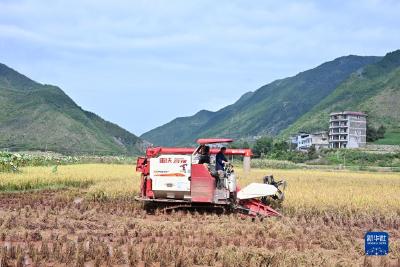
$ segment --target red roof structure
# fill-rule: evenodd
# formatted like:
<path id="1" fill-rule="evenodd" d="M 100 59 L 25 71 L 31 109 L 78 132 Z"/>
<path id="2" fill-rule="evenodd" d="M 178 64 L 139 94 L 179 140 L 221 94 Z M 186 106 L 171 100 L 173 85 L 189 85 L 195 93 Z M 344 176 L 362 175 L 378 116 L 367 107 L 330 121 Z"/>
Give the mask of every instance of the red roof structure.
<path id="1" fill-rule="evenodd" d="M 234 141 L 233 139 L 223 138 L 201 138 L 203 139 L 198 139 L 196 142 L 199 144 L 207 144 L 224 143 L 229 143 Z"/>

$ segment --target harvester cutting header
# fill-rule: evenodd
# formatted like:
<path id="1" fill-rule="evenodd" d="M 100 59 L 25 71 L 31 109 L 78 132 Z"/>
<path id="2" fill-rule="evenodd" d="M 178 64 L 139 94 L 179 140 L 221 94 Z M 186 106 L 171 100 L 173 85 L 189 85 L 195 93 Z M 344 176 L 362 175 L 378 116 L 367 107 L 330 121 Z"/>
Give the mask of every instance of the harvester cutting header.
<path id="1" fill-rule="evenodd" d="M 198 148 L 151 147 L 146 150 L 146 157 L 138 157 L 136 170 L 141 172 L 141 186 L 139 196 L 135 198 L 147 205 L 152 204 L 156 207 L 164 207 L 168 209 L 183 208 L 210 208 L 239 213 L 253 217 L 281 216 L 278 212 L 268 205 L 271 200 L 282 201 L 284 197 L 283 190 L 285 185 L 283 181 L 275 182 L 272 176 L 265 176 L 263 183 L 252 183 L 242 189 L 237 185 L 233 166 L 226 159 L 224 155 L 240 155 L 244 157 L 243 163 L 245 172 L 249 170 L 252 153 L 251 149 L 242 149 L 210 148 L 209 145 L 214 145 L 233 142 L 233 139 L 197 139 Z"/>

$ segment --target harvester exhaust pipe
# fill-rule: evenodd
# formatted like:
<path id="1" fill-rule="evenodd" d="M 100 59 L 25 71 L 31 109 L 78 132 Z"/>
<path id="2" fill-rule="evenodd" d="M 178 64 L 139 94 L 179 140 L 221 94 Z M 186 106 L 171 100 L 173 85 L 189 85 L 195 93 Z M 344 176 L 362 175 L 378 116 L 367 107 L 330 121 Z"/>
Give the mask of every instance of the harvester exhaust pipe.
<path id="1" fill-rule="evenodd" d="M 251 159 L 252 153 L 251 149 L 246 149 L 244 150 L 243 159 L 243 169 L 244 173 L 246 176 L 250 174 L 251 163 Z"/>
<path id="2" fill-rule="evenodd" d="M 243 166 L 244 174 L 247 175 L 250 173 L 250 167 L 251 169 L 250 160 L 250 156 L 244 156 L 243 161 Z"/>

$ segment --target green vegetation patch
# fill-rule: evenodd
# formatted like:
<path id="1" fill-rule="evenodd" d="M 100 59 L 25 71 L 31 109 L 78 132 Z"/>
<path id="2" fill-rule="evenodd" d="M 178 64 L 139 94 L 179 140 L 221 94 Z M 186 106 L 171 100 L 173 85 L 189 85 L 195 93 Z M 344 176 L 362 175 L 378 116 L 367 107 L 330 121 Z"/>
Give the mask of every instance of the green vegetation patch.
<path id="1" fill-rule="evenodd" d="M 324 152 L 326 158 L 330 164 L 338 164 L 360 166 L 368 166 L 391 167 L 400 167 L 400 153 L 386 153 L 384 154 L 372 153 L 356 150 L 346 149 L 341 150 L 328 150 Z"/>
<path id="2" fill-rule="evenodd" d="M 136 157 L 120 156 L 63 156 L 65 155 L 47 153 L 41 154 L 34 154 L 18 153 L 4 152 L 0 151 L 0 172 L 19 172 L 19 168 L 29 166 L 53 166 L 53 172 L 57 172 L 57 165 L 66 165 L 88 163 L 94 163 L 117 164 L 135 164 L 136 160 Z"/>
<path id="3" fill-rule="evenodd" d="M 380 139 L 374 142 L 375 144 L 388 145 L 400 145 L 400 128 L 394 130 L 386 132 L 383 139 Z"/>

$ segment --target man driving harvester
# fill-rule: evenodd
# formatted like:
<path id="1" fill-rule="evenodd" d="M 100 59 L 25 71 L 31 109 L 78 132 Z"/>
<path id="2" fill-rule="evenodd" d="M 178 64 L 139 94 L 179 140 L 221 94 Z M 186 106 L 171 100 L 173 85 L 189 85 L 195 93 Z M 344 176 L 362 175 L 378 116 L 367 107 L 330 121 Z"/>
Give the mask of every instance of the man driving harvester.
<path id="1" fill-rule="evenodd" d="M 222 147 L 218 153 L 216 155 L 216 172 L 217 172 L 219 177 L 222 178 L 223 178 L 225 174 L 224 173 L 224 165 L 229 162 L 226 158 L 224 154 L 226 150 L 226 147 Z"/>

